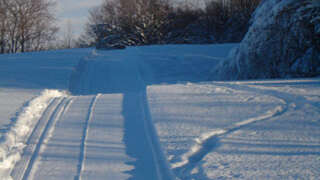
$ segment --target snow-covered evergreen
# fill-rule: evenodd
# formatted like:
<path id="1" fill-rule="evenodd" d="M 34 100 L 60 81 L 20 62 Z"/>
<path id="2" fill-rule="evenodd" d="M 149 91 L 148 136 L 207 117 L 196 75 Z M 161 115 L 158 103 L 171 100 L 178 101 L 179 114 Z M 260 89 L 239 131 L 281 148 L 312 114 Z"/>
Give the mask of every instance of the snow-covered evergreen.
<path id="1" fill-rule="evenodd" d="M 265 0 L 256 10 L 252 19 L 252 24 L 247 34 L 241 43 L 230 55 L 229 59 L 220 64 L 214 71 L 215 73 L 214 77 L 225 79 L 239 79 L 293 77 L 300 77 L 317 76 L 320 72 L 320 0 Z"/>

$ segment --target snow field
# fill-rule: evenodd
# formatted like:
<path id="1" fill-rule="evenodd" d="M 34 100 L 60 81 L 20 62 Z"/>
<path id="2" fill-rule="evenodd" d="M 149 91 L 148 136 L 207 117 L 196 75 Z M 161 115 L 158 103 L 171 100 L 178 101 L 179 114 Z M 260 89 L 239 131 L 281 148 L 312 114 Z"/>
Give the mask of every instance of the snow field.
<path id="1" fill-rule="evenodd" d="M 211 68 L 227 55 L 234 45 L 190 46 L 165 46 L 133 47 L 119 51 L 73 50 L 61 53 L 45 53 L 11 56 L 0 64 L 10 68 L 2 78 L 7 80 L 0 83 L 4 90 L 3 98 L 10 88 L 19 89 L 11 94 L 18 94 L 27 90 L 34 93 L 44 88 L 55 87 L 62 90 L 70 88 L 71 95 L 55 90 L 44 91 L 41 96 L 34 99 L 17 114 L 17 121 L 8 126 L 13 128 L 2 134 L 10 140 L 0 143 L 1 154 L 3 158 L 0 177 L 16 179 L 179 179 L 283 179 L 287 177 L 294 179 L 315 179 L 319 176 L 320 128 L 320 97 L 319 79 L 271 80 L 223 82 L 205 82 L 211 74 Z M 27 61 L 34 62 L 35 67 L 19 72 L 16 77 L 18 83 L 9 79 L 9 71 L 14 74 L 14 66 L 25 57 Z M 53 59 L 46 61 L 35 60 L 31 57 L 49 57 Z M 13 132 L 15 126 L 19 126 L 19 132 L 27 134 L 22 139 L 22 134 Z M 35 70 L 43 68 L 50 71 L 47 75 L 40 76 L 44 72 Z M 76 65 L 78 61 L 71 57 L 86 56 Z M 18 110 L 16 102 L 11 107 Z M 71 82 L 67 81 L 72 71 Z M 25 74 L 25 79 L 19 79 Z"/>
<path id="2" fill-rule="evenodd" d="M 320 165 L 319 162 L 319 106 L 313 102 L 307 100 L 304 96 L 310 93 L 309 90 L 302 94 L 299 92 L 294 92 L 294 89 L 303 87 L 307 89 L 312 88 L 314 93 L 320 82 L 316 78 L 313 82 L 307 85 L 303 83 L 304 79 L 293 83 L 285 80 L 277 82 L 271 85 L 269 82 L 263 83 L 263 81 L 259 82 L 259 88 L 252 88 L 251 83 L 242 82 L 236 83 L 241 85 L 232 86 L 240 88 L 272 95 L 284 99 L 288 105 L 285 112 L 266 121 L 259 122 L 228 135 L 221 139 L 220 145 L 215 151 L 210 153 L 200 164 L 205 167 L 205 174 L 211 179 L 218 179 L 223 177 L 230 178 L 244 178 L 251 177 L 255 179 L 317 179 L 320 173 L 319 170 Z M 247 85 L 251 88 L 243 88 Z M 289 90 L 285 93 L 283 89 Z"/>
<path id="3" fill-rule="evenodd" d="M 250 82 L 215 82 L 173 85 L 152 86 L 148 88 L 148 98 L 150 102 L 150 110 L 164 150 L 175 173 L 181 179 L 231 179 L 236 178 L 247 179 L 252 177 L 256 179 L 274 179 L 286 177 L 308 179 L 318 177 L 320 164 L 317 160 L 320 152 L 319 126 L 315 125 L 319 122 L 319 104 L 305 98 L 319 93 L 319 79 L 311 80 L 296 80 L 293 84 L 290 80 L 268 81 L 258 81 L 260 88 L 253 88 Z M 303 85 L 303 89 L 310 88 L 310 92 L 301 90 L 301 85 L 305 81 L 311 81 L 307 85 Z M 305 169 L 306 164 L 311 169 Z M 302 115 L 307 111 L 309 115 Z M 300 87 L 300 92 L 295 90 Z"/>
<path id="4" fill-rule="evenodd" d="M 27 104 L 30 101 L 36 97 L 40 95 L 42 90 L 29 90 L 13 88 L 0 88 L 0 137 L 2 137 L 7 132 L 9 127 L 8 126 L 11 122 L 16 120 L 18 115 L 23 111 L 23 109 Z"/>
<path id="5" fill-rule="evenodd" d="M 74 68 L 81 58 L 87 56 L 92 49 L 73 49 L 71 50 L 64 50 L 40 52 L 13 54 L 6 54 L 0 55 L 0 118 L 1 136 L 4 136 L 10 127 L 9 125 L 16 121 L 17 117 L 23 110 L 27 103 L 36 97 L 39 96 L 44 89 L 51 89 L 68 90 L 69 78 Z"/>

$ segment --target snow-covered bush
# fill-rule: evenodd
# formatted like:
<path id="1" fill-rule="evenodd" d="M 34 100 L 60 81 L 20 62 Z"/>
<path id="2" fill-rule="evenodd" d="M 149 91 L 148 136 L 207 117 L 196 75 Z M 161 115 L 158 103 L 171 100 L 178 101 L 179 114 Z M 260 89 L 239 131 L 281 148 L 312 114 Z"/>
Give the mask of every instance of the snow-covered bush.
<path id="1" fill-rule="evenodd" d="M 241 79 L 264 78 L 299 77 L 307 77 L 319 75 L 320 71 L 320 0 L 265 0 L 256 10 L 252 19 L 252 24 L 248 32 L 237 49 L 232 52 L 229 58 L 214 70 L 214 76 L 219 78 L 228 79 Z"/>

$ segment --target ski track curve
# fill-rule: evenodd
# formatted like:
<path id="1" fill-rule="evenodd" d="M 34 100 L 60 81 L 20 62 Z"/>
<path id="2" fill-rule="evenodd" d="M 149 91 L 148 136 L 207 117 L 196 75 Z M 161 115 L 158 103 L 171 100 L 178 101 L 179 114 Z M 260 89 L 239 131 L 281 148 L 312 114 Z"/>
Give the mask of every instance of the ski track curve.
<path id="1" fill-rule="evenodd" d="M 248 83 L 250 84 L 241 83 L 235 82 L 237 83 L 224 83 L 216 82 L 215 85 L 220 86 L 226 87 L 238 90 L 246 91 L 251 92 L 258 94 L 271 96 L 280 100 L 283 104 L 286 111 L 300 109 L 307 104 L 308 104 L 317 109 L 320 110 L 319 106 L 313 102 L 309 100 L 304 96 L 303 95 L 295 94 L 289 92 L 285 92 L 280 90 L 276 90 L 276 88 L 268 87 L 264 87 L 263 84 L 254 84 Z"/>
<path id="2" fill-rule="evenodd" d="M 53 100 L 45 111 L 33 130 L 27 142 L 27 146 L 24 151 L 22 158 L 18 163 L 12 172 L 11 177 L 15 180 L 26 180 L 29 178 L 30 174 L 34 167 L 34 165 L 38 159 L 40 151 L 44 144 L 43 144 L 50 133 L 49 133 L 52 128 L 52 126 L 63 114 L 70 101 L 68 101 L 66 97 L 62 98 L 56 98 Z"/>
<path id="3" fill-rule="evenodd" d="M 246 91 L 261 95 L 266 95 L 271 96 L 279 100 L 282 104 L 277 106 L 274 108 L 259 116 L 247 119 L 243 121 L 234 124 L 226 128 L 222 129 L 216 129 L 210 132 L 205 133 L 201 135 L 201 137 L 195 139 L 195 145 L 186 153 L 181 156 L 181 161 L 176 163 L 172 165 L 172 169 L 179 178 L 186 179 L 191 179 L 191 172 L 203 158 L 215 148 L 218 146 L 220 137 L 229 134 L 258 122 L 264 121 L 284 114 L 291 108 L 295 107 L 295 104 L 299 104 L 291 98 L 289 94 L 283 93 L 279 93 L 278 91 L 270 90 L 262 90 L 241 85 L 235 85 L 216 82 L 214 85 L 219 86 L 224 88 L 228 88 L 236 90 Z"/>

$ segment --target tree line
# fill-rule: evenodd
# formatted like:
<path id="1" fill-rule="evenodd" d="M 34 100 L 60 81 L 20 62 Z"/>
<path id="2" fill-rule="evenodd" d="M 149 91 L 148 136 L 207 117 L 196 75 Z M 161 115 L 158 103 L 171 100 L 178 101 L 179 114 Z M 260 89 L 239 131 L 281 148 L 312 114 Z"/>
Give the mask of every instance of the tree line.
<path id="1" fill-rule="evenodd" d="M 54 39 L 58 29 L 55 25 L 55 19 L 52 13 L 52 9 L 55 5 L 52 1 L 48 0 L 1 0 L 0 3 L 0 53 L 10 53 L 45 50 L 49 48 L 50 42 Z"/>
<path id="2" fill-rule="evenodd" d="M 252 14 L 262 0 L 206 0 L 203 7 L 188 3 L 177 5 L 168 0 L 105 0 L 100 6 L 95 8 L 90 11 L 89 20 L 87 24 L 85 33 L 80 36 L 78 43 L 83 46 L 95 44 L 102 46 L 117 43 L 128 46 L 133 45 L 166 44 L 170 43 L 174 44 L 185 43 L 212 43 L 235 42 L 241 41 L 248 29 L 250 23 L 250 19 Z"/>

